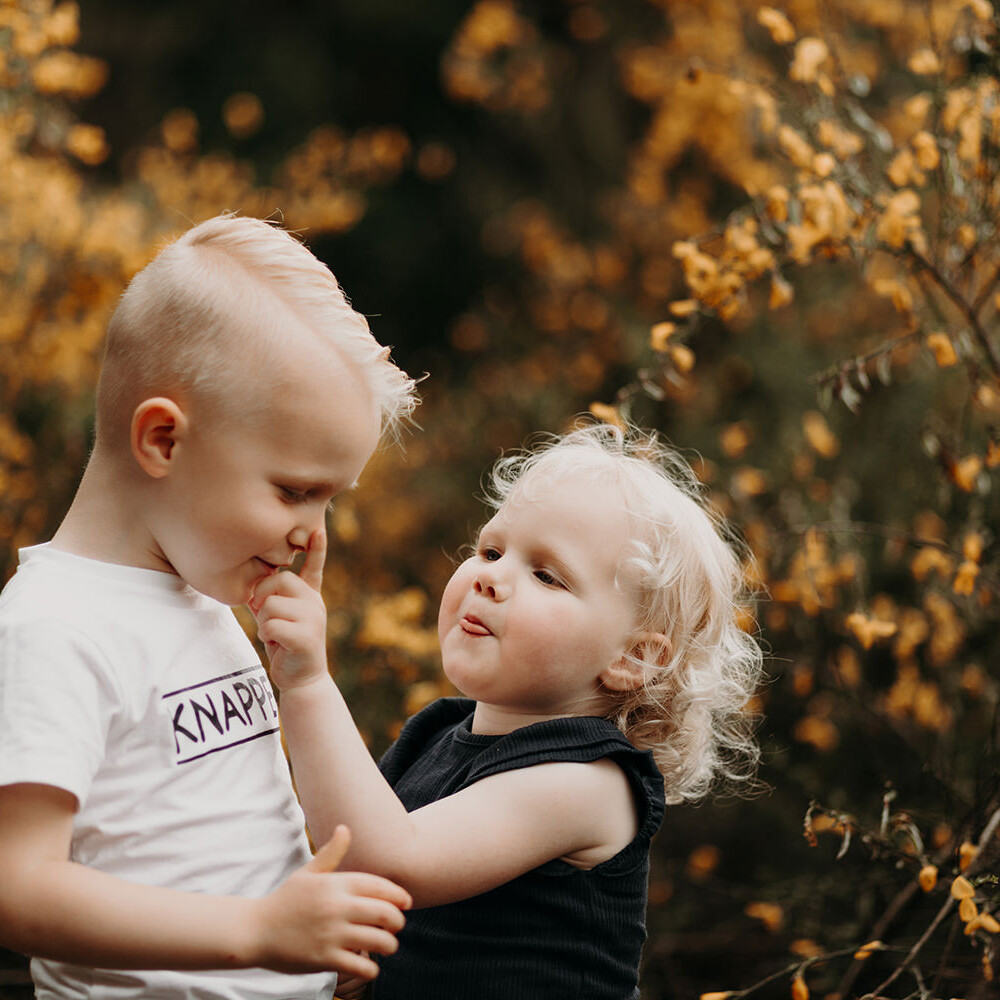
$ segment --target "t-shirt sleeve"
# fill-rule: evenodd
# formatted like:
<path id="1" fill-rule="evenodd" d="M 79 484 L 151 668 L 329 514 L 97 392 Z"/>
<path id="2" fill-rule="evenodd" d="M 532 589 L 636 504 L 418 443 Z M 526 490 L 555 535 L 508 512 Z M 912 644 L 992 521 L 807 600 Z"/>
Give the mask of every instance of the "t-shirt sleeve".
<path id="1" fill-rule="evenodd" d="M 83 801 L 104 756 L 110 722 L 120 700 L 110 669 L 92 641 L 63 622 L 37 619 L 25 622 L 0 621 L 0 786 L 23 782 L 41 783 L 62 788 Z"/>

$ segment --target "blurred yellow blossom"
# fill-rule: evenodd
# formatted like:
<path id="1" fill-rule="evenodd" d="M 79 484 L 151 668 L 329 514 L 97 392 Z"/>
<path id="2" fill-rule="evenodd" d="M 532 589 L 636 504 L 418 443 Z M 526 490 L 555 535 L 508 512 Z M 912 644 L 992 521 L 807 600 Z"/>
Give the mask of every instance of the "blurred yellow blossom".
<path id="1" fill-rule="evenodd" d="M 791 1000 L 809 1000 L 810 992 L 803 975 L 798 972 L 792 979 L 790 991 Z"/>
<path id="2" fill-rule="evenodd" d="M 682 374 L 686 374 L 693 369 L 696 360 L 694 352 L 686 345 L 680 344 L 676 344 L 669 347 L 668 353 L 671 360 L 677 370 Z"/>
<path id="3" fill-rule="evenodd" d="M 925 342 L 927 347 L 933 354 L 938 366 L 944 368 L 952 366 L 957 363 L 958 358 L 951 339 L 946 332 L 938 331 L 928 335 Z"/>
<path id="4" fill-rule="evenodd" d="M 762 6 L 757 13 L 757 20 L 770 34 L 774 42 L 781 45 L 788 44 L 795 40 L 796 35 L 793 25 L 784 13 L 777 9 L 769 6 Z"/>
<path id="5" fill-rule="evenodd" d="M 965 595 L 970 595 L 974 592 L 976 581 L 979 575 L 980 569 L 977 563 L 971 560 L 964 560 L 958 568 L 953 584 L 953 590 L 956 594 Z"/>
<path id="6" fill-rule="evenodd" d="M 854 612 L 845 618 L 845 625 L 856 636 L 863 648 L 868 649 L 872 647 L 876 641 L 894 636 L 898 627 L 895 622 L 870 618 L 862 613 Z"/>
<path id="7" fill-rule="evenodd" d="M 789 70 L 790 78 L 799 82 L 815 82 L 819 74 L 819 68 L 829 56 L 829 50 L 827 45 L 822 39 L 814 37 L 803 37 L 795 44 L 794 57 Z"/>
<path id="8" fill-rule="evenodd" d="M 941 64 L 939 58 L 933 50 L 925 47 L 913 53 L 909 60 L 908 65 L 911 71 L 920 75 L 927 75 L 940 72 L 941 68 Z"/>
<path id="9" fill-rule="evenodd" d="M 34 65 L 32 71 L 32 80 L 38 92 L 45 95 L 64 95 L 82 98 L 93 96 L 103 87 L 107 78 L 107 65 L 101 60 L 76 54 L 67 50 L 61 50 L 43 56 Z"/>
<path id="10" fill-rule="evenodd" d="M 689 878 L 696 881 L 700 881 L 709 877 L 717 868 L 721 860 L 721 852 L 718 847 L 712 844 L 704 844 L 695 848 L 690 854 L 687 861 L 686 870 Z"/>
<path id="11" fill-rule="evenodd" d="M 932 864 L 926 864 L 920 870 L 918 878 L 921 889 L 926 893 L 930 892 L 936 887 L 938 876 L 938 868 Z"/>
<path id="12" fill-rule="evenodd" d="M 777 933 L 783 928 L 785 915 L 784 908 L 779 904 L 771 902 L 756 901 L 746 904 L 744 912 L 747 916 L 760 921 L 771 933 Z"/>
<path id="13" fill-rule="evenodd" d="M 227 129 L 235 138 L 242 139 L 253 135 L 260 130 L 264 120 L 264 110 L 260 98 L 255 94 L 248 92 L 238 92 L 229 96 L 222 105 L 222 118 Z"/>
<path id="14" fill-rule="evenodd" d="M 675 333 L 677 328 L 675 323 L 670 322 L 661 322 L 656 324 L 651 328 L 649 340 L 650 345 L 653 349 L 661 352 L 667 350 L 670 337 Z"/>
<path id="15" fill-rule="evenodd" d="M 975 488 L 978 477 L 982 469 L 982 459 L 977 455 L 973 454 L 964 457 L 952 463 L 949 468 L 949 472 L 952 479 L 959 488 L 966 492 L 972 492 Z"/>
<path id="16" fill-rule="evenodd" d="M 65 142 L 66 150 L 86 165 L 97 165 L 106 159 L 110 151 L 104 131 L 100 126 L 79 124 L 72 125 L 67 134 Z"/>
<path id="17" fill-rule="evenodd" d="M 802 420 L 803 430 L 807 441 L 812 449 L 823 458 L 831 458 L 839 452 L 840 446 L 839 440 L 831 430 L 823 414 L 818 411 L 807 411 L 803 416 Z"/>

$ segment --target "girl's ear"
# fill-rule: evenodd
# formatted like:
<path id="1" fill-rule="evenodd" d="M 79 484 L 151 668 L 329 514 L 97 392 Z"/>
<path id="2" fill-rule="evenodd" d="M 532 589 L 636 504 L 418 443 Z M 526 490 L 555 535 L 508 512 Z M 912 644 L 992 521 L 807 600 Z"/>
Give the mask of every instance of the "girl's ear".
<path id="1" fill-rule="evenodd" d="M 669 638 L 663 633 L 646 631 L 638 634 L 627 653 L 623 653 L 603 672 L 599 675 L 598 680 L 604 688 L 614 691 L 629 691 L 641 686 L 646 680 L 647 671 L 652 667 L 663 667 L 669 662 L 672 648 Z"/>
<path id="2" fill-rule="evenodd" d="M 184 439 L 188 429 L 188 417 L 177 403 L 167 397 L 154 397 L 142 401 L 136 408 L 133 414 L 130 432 L 130 443 L 132 454 L 143 471 L 154 478 L 162 478 L 168 474 L 176 454 L 177 445 Z"/>

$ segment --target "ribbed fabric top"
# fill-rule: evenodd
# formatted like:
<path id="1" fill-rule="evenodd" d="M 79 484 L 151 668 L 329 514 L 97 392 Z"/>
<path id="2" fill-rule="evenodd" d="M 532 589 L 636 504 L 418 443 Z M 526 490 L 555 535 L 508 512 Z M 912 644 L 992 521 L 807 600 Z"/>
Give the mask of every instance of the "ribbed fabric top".
<path id="1" fill-rule="evenodd" d="M 409 811 L 452 794 L 489 775 L 547 762 L 562 761 L 589 762 L 610 756 L 623 769 L 631 785 L 641 820 L 636 838 L 613 858 L 586 872 L 555 859 L 489 892 L 459 902 L 410 912 L 396 955 L 381 959 L 373 997 L 379 1000 L 629 1000 L 638 996 L 638 970 L 645 929 L 649 845 L 664 812 L 663 781 L 649 752 L 637 750 L 611 722 L 597 717 L 569 717 L 537 723 L 500 736 L 471 733 L 473 701 L 457 698 L 439 699 L 411 719 L 379 765 Z"/>

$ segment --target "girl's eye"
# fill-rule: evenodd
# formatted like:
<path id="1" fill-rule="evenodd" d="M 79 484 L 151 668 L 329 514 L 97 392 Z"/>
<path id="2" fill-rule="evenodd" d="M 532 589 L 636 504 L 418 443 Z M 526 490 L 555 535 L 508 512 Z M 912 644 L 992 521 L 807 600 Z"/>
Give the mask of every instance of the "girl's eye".
<path id="1" fill-rule="evenodd" d="M 556 577 L 548 571 L 543 569 L 534 570 L 534 577 L 547 586 L 563 587 L 562 582 Z"/>
<path id="2" fill-rule="evenodd" d="M 306 501 L 307 495 L 300 491 L 284 486 L 279 486 L 278 489 L 283 500 L 288 503 L 302 503 Z"/>
<path id="3" fill-rule="evenodd" d="M 497 549 L 488 547 L 480 550 L 479 556 L 486 561 L 495 561 L 501 559 L 501 554 Z"/>

